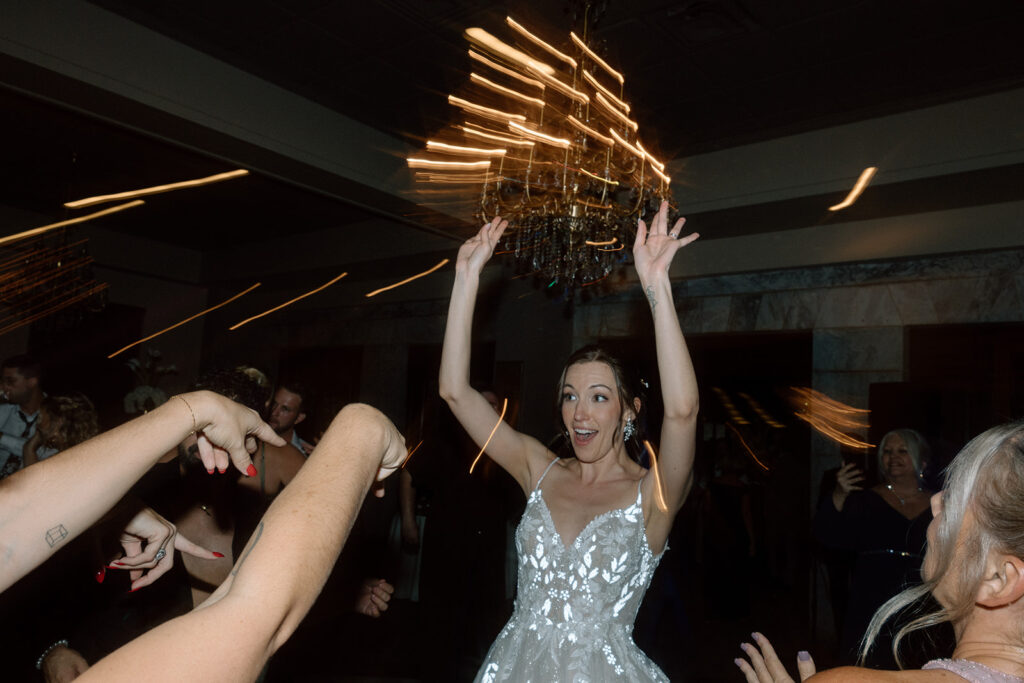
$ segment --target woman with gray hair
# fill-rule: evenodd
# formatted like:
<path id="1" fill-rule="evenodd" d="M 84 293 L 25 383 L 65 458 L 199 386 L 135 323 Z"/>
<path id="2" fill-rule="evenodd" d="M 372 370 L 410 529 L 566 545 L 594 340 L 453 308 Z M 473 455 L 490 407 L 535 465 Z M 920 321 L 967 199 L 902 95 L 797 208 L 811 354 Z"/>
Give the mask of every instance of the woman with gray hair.
<path id="1" fill-rule="evenodd" d="M 934 518 L 928 528 L 928 549 L 922 566 L 923 584 L 902 591 L 884 604 L 873 617 L 861 645 L 861 662 L 874 645 L 884 624 L 904 610 L 911 609 L 914 618 L 897 629 L 891 648 L 898 664 L 902 665 L 898 646 L 903 638 L 914 631 L 947 622 L 953 626 L 957 642 L 950 658 L 935 659 L 924 665 L 923 670 L 893 672 L 847 667 L 825 671 L 815 677 L 815 681 L 869 681 L 966 680 L 975 683 L 1000 683 L 1024 681 L 1024 570 L 1024 421 L 990 429 L 968 443 L 950 465 L 944 490 L 930 498 Z M 755 633 L 756 648 L 746 642 L 741 646 L 751 659 L 736 661 L 750 683 L 791 681 L 765 637 Z M 801 681 L 814 674 L 813 662 L 805 651 L 797 657 Z M 924 611 L 924 598 L 930 594 L 940 604 L 936 611 Z"/>
<path id="2" fill-rule="evenodd" d="M 931 493 L 924 485 L 922 473 L 930 457 L 928 445 L 918 432 L 905 428 L 891 431 L 882 438 L 877 450 L 879 483 L 867 490 L 862 490 L 863 472 L 853 463 L 847 463 L 837 472 L 834 492 L 820 503 L 815 522 L 815 537 L 825 546 L 856 553 L 850 584 L 849 600 L 839 639 L 839 661 L 850 664 L 855 661 L 857 647 L 876 609 L 903 588 L 920 582 L 919 571 L 925 544 L 925 532 L 930 521 L 929 500 Z M 891 666 L 895 663 L 882 652 L 871 660 L 872 665 Z"/>

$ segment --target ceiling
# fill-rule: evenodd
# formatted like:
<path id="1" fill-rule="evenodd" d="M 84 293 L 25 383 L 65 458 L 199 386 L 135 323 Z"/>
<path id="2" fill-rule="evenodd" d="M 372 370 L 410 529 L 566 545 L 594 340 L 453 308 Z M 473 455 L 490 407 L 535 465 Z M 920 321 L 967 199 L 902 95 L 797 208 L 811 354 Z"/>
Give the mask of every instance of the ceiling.
<path id="1" fill-rule="evenodd" d="M 1007 0 L 605 0 L 593 3 L 598 19 L 590 43 L 626 75 L 626 99 L 634 104 L 641 129 L 653 131 L 662 157 L 672 158 L 937 103 L 1024 84 L 1024 2 Z M 465 81 L 469 63 L 463 29 L 477 25 L 497 35 L 510 35 L 503 22 L 508 15 L 557 46 L 568 44 L 568 30 L 583 34 L 581 0 L 482 2 L 474 0 L 303 0 L 253 0 L 243 3 L 184 0 L 140 3 L 129 0 L 92 0 L 97 5 L 372 126 L 419 141 L 450 121 L 445 96 Z"/>
<path id="2" fill-rule="evenodd" d="M 598 19 L 591 32 L 591 44 L 626 75 L 625 92 L 652 148 L 663 158 L 676 158 L 1024 86 L 1024 4 L 1018 0 L 688 0 L 608 0 L 594 3 Z M 475 25 L 505 36 L 504 17 L 510 15 L 554 44 L 563 44 L 571 27 L 581 34 L 583 1 L 481 3 L 469 0 L 250 0 L 246 2 L 92 0 L 93 4 L 335 111 L 416 145 L 450 121 L 446 95 L 464 83 L 468 69 L 463 29 Z M 0 140 L 7 160 L 0 171 L 0 203 L 44 215 L 63 217 L 62 202 L 115 188 L 133 188 L 228 170 L 211 148 L 198 143 L 190 150 L 131 131 L 133 111 L 124 109 L 118 121 L 101 121 L 0 87 Z M 164 242 L 210 250 L 302 232 L 356 224 L 381 213 L 382 202 L 365 201 L 370 189 L 351 182 L 324 192 L 309 192 L 310 183 L 281 163 L 277 178 L 265 174 L 182 193 L 152 197 L 143 208 L 105 219 L 104 226 L 144 234 Z M 931 183 L 905 184 L 837 219 L 845 220 L 1024 198 L 1024 166 L 1017 165 L 993 174 L 962 175 L 945 191 Z M 794 212 L 821 210 L 822 198 L 812 198 L 707 214 L 703 225 L 722 225 L 719 235 L 780 229 Z M 418 212 L 430 211 L 392 198 L 388 216 L 420 224 Z"/>

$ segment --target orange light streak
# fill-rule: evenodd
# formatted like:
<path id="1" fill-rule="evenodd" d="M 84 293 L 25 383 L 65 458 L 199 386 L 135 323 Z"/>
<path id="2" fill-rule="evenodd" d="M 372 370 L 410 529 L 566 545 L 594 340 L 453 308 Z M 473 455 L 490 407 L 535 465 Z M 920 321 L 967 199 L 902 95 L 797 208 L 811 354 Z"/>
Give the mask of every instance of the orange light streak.
<path id="1" fill-rule="evenodd" d="M 420 440 L 418 444 L 408 451 L 408 452 L 406 457 L 401 464 L 399 469 L 404 469 L 406 465 L 411 458 L 414 453 L 418 450 L 423 443 L 423 440 Z"/>
<path id="2" fill-rule="evenodd" d="M 462 109 L 490 119 L 505 121 L 515 121 L 526 122 L 526 116 L 502 111 L 476 104 L 450 94 L 448 98 L 449 103 Z"/>
<path id="3" fill-rule="evenodd" d="M 478 127 L 472 127 L 473 125 L 467 121 L 465 126 L 457 126 L 457 128 L 467 135 L 473 136 L 504 143 L 510 146 L 523 147 L 533 147 L 535 142 L 527 140 L 519 140 L 500 135 L 495 131 Z"/>
<path id="4" fill-rule="evenodd" d="M 623 250 L 625 248 L 625 244 L 620 244 L 618 247 L 609 249 L 610 248 L 603 248 L 597 250 L 599 251 L 612 252 L 619 251 Z"/>
<path id="5" fill-rule="evenodd" d="M 519 100 L 529 104 L 533 104 L 542 107 L 546 104 L 544 100 L 528 96 L 489 80 L 475 73 L 471 73 L 470 76 L 471 81 L 475 82 L 493 91 Z"/>
<path id="6" fill-rule="evenodd" d="M 460 109 L 488 119 L 493 119 L 497 121 L 522 121 L 524 124 L 527 118 L 520 114 L 513 114 L 509 112 L 504 112 L 490 108 L 453 95 L 449 95 L 449 103 L 456 105 Z"/>
<path id="7" fill-rule="evenodd" d="M 583 105 L 589 103 L 590 99 L 587 94 L 573 88 L 569 85 L 552 76 L 545 73 L 531 66 L 526 68 L 532 73 L 538 77 L 549 86 Z"/>
<path id="8" fill-rule="evenodd" d="M 0 245 L 47 232 L 54 229 L 84 222 L 106 215 L 118 212 L 144 204 L 143 200 L 136 200 L 102 210 L 83 216 L 42 226 L 15 234 L 0 238 Z"/>
<path id="9" fill-rule="evenodd" d="M 571 66 L 574 70 L 578 65 L 575 59 L 561 52 L 552 46 L 530 32 L 510 17 L 506 17 L 506 22 L 515 30 L 528 39 L 536 44 L 555 57 Z"/>
<path id="10" fill-rule="evenodd" d="M 501 424 L 506 413 L 508 403 L 508 399 L 506 397 L 503 401 L 502 409 L 497 422 L 476 457 L 473 461 L 468 473 L 472 474 L 477 463 L 482 456 L 498 428 Z"/>
<path id="11" fill-rule="evenodd" d="M 594 61 L 603 68 L 614 78 L 618 81 L 620 85 L 624 85 L 624 79 L 623 75 L 616 71 L 606 62 L 590 49 L 574 32 L 570 32 L 570 38 L 578 47 Z"/>
<path id="12" fill-rule="evenodd" d="M 368 298 L 403 285 L 434 272 L 449 262 L 449 259 L 445 258 L 440 262 L 426 271 L 412 276 L 394 284 L 378 289 L 366 294 L 365 297 Z"/>
<path id="13" fill-rule="evenodd" d="M 649 162 L 656 167 L 659 171 L 664 171 L 665 165 L 653 157 L 642 145 L 638 139 L 636 143 L 637 148 L 641 150 Z"/>
<path id="14" fill-rule="evenodd" d="M 232 302 L 250 292 L 262 284 L 258 282 L 243 291 L 212 307 L 206 309 L 162 330 L 158 332 L 143 338 L 124 347 L 107 356 L 108 359 L 112 358 L 129 349 L 153 339 L 169 331 L 207 314 Z"/>
<path id="15" fill-rule="evenodd" d="M 638 131 L 639 126 L 638 123 L 630 119 L 611 103 L 602 93 L 598 92 L 596 95 L 596 101 L 614 118 L 622 122 L 627 127 L 631 129 L 634 133 Z"/>
<path id="16" fill-rule="evenodd" d="M 567 120 L 570 124 L 586 134 L 609 146 L 614 146 L 615 141 L 611 138 L 604 135 L 591 128 L 578 119 L 571 115 L 567 115 Z"/>
<path id="17" fill-rule="evenodd" d="M 609 129 L 609 132 L 616 142 L 624 147 L 641 159 L 647 159 L 643 152 L 628 142 L 612 129 Z"/>
<path id="18" fill-rule="evenodd" d="M 582 205 L 597 209 L 606 210 L 610 210 L 614 207 L 610 204 L 605 205 L 592 203 L 583 199 L 577 198 L 576 202 Z"/>
<path id="19" fill-rule="evenodd" d="M 238 169 L 233 171 L 213 175 L 202 178 L 150 187 L 132 191 L 128 191 L 114 194 L 96 196 L 65 203 L 65 208 L 81 208 L 101 203 L 150 195 L 209 184 L 248 175 L 250 171 L 243 169 Z"/>
<path id="20" fill-rule="evenodd" d="M 492 161 L 486 160 L 469 162 L 451 161 L 445 161 L 415 158 L 408 158 L 407 163 L 410 168 L 421 168 L 443 170 L 448 170 L 463 169 L 470 170 L 490 167 Z"/>
<path id="21" fill-rule="evenodd" d="M 485 56 L 473 50 L 469 50 L 469 57 L 494 70 L 514 78 L 528 85 L 538 88 L 543 91 L 546 87 L 542 82 L 528 77 L 505 67 L 489 59 Z"/>
<path id="22" fill-rule="evenodd" d="M 729 423 L 727 421 L 726 426 L 729 428 L 735 433 L 741 444 L 754 461 L 765 471 L 769 471 L 769 468 L 760 461 L 752 450 L 747 444 L 738 430 Z"/>
<path id="23" fill-rule="evenodd" d="M 549 65 L 534 58 L 502 41 L 481 28 L 473 27 L 465 30 L 464 34 L 469 41 L 503 58 L 532 70 L 535 70 L 549 76 L 555 73 L 555 69 Z"/>
<path id="24" fill-rule="evenodd" d="M 427 140 L 426 147 L 431 150 L 457 154 L 493 156 L 504 156 L 508 150 L 502 149 L 492 149 L 465 147 L 453 145 L 437 141 Z"/>
<path id="25" fill-rule="evenodd" d="M 497 177 L 489 174 L 453 174 L 433 173 L 417 172 L 415 176 L 416 180 L 421 181 L 434 182 L 444 184 L 477 184 L 492 181 Z"/>
<path id="26" fill-rule="evenodd" d="M 855 185 L 846 198 L 840 203 L 829 207 L 829 211 L 838 211 L 846 208 L 850 206 L 856 201 L 867 186 L 877 171 L 877 167 L 868 167 L 862 172 Z"/>
<path id="27" fill-rule="evenodd" d="M 646 440 L 644 440 L 644 445 L 650 456 L 652 465 L 651 470 L 654 474 L 656 498 L 656 503 L 662 512 L 668 512 L 668 507 L 665 498 L 661 479 L 656 455 L 652 445 Z"/>
<path id="28" fill-rule="evenodd" d="M 650 166 L 650 170 L 657 176 L 666 184 L 670 184 L 672 179 L 657 168 L 657 166 Z"/>
<path id="29" fill-rule="evenodd" d="M 583 78 L 597 90 L 604 95 L 627 114 L 630 112 L 630 105 L 614 95 L 611 91 L 604 86 L 594 77 L 588 72 L 583 72 Z"/>
<path id="30" fill-rule="evenodd" d="M 613 237 L 611 240 L 603 241 L 595 241 L 588 240 L 584 243 L 591 246 L 609 246 L 614 244 L 618 242 L 617 238 Z"/>
<path id="31" fill-rule="evenodd" d="M 571 146 L 571 141 L 566 139 L 553 137 L 537 131 L 528 128 L 511 120 L 508 124 L 511 129 L 525 137 L 531 138 L 537 141 L 557 147 L 566 149 Z"/>
<path id="32" fill-rule="evenodd" d="M 277 311 L 305 298 L 321 291 L 332 285 L 339 280 L 347 276 L 348 272 L 343 273 L 324 284 L 312 290 L 257 315 L 246 319 L 230 327 L 229 330 L 234 330 L 250 322 L 263 317 Z"/>
<path id="33" fill-rule="evenodd" d="M 809 424 L 822 435 L 843 445 L 858 448 L 869 448 L 873 445 L 846 434 L 843 430 L 865 429 L 869 427 L 867 417 L 869 410 L 856 408 L 847 405 L 811 388 L 805 387 L 790 387 L 793 393 L 792 402 L 798 407 L 793 415 Z"/>

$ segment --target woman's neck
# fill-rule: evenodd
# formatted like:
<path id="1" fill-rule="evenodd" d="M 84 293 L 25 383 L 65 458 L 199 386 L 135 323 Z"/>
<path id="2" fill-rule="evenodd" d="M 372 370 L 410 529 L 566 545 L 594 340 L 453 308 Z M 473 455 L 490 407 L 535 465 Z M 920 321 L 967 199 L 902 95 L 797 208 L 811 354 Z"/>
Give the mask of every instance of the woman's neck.
<path id="1" fill-rule="evenodd" d="M 1011 639 L 1011 634 L 1019 633 L 1018 625 L 1010 625 L 1005 629 L 977 623 L 978 619 L 971 619 L 975 623 L 964 628 L 958 639 L 956 647 L 952 655 L 954 659 L 967 659 L 1015 676 L 1024 677 L 1024 645 Z"/>

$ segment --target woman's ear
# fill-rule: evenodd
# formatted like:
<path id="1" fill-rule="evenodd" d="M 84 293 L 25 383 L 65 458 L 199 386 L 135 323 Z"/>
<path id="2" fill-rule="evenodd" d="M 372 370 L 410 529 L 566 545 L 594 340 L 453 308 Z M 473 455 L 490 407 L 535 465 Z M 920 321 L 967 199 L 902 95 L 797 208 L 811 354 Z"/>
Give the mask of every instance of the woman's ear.
<path id="1" fill-rule="evenodd" d="M 634 413 L 634 417 L 638 416 L 641 409 L 642 403 L 639 397 L 634 397 L 633 403 Z"/>
<path id="2" fill-rule="evenodd" d="M 1015 602 L 1024 595 L 1024 560 L 1015 556 L 999 553 L 992 553 L 992 559 L 987 565 L 985 578 L 980 585 L 976 599 L 976 603 L 982 606 L 990 608 L 998 608 Z"/>

